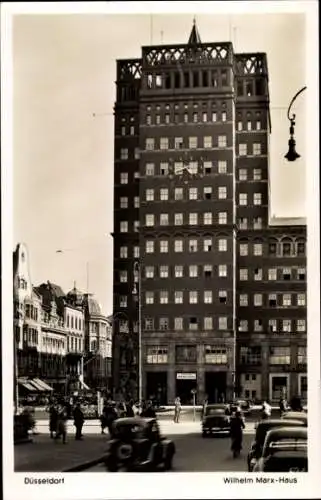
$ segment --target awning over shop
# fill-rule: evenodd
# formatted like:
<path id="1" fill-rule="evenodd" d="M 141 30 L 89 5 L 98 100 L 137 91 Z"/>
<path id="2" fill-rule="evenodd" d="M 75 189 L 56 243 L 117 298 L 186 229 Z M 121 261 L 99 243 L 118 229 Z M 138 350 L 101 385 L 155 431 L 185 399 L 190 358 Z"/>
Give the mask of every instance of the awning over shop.
<path id="1" fill-rule="evenodd" d="M 35 383 L 39 386 L 40 386 L 43 391 L 53 391 L 53 388 L 48 385 L 48 384 L 41 380 L 37 378 L 36 378 L 32 380 L 33 385 Z"/>
<path id="2" fill-rule="evenodd" d="M 30 385 L 29 381 L 21 379 L 18 379 L 18 381 L 19 385 L 20 385 L 26 389 L 31 392 L 37 392 L 37 388 L 31 384 Z"/>

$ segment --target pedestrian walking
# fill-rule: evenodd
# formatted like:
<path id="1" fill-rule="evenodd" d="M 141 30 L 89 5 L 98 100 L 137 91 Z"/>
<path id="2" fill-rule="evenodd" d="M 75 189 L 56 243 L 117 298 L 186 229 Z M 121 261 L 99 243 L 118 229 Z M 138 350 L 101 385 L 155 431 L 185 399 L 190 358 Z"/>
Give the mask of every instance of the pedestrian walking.
<path id="1" fill-rule="evenodd" d="M 179 423 L 180 414 L 181 410 L 181 402 L 179 397 L 176 397 L 175 402 L 174 417 L 174 421 L 175 423 Z"/>
<path id="2" fill-rule="evenodd" d="M 263 403 L 262 408 L 262 419 L 266 419 L 270 417 L 272 409 L 269 403 L 265 400 Z"/>
<path id="3" fill-rule="evenodd" d="M 143 411 L 141 415 L 142 417 L 149 418 L 156 418 L 156 413 L 153 407 L 153 405 L 152 401 L 148 401 L 146 407 Z"/>
<path id="4" fill-rule="evenodd" d="M 67 409 L 65 405 L 61 405 L 58 410 L 57 431 L 55 438 L 57 441 L 61 436 L 63 444 L 66 444 L 67 432 L 67 425 L 68 413 Z"/>
<path id="5" fill-rule="evenodd" d="M 230 421 L 230 428 L 231 446 L 231 450 L 233 453 L 233 458 L 237 458 L 242 450 L 243 432 L 244 427 L 245 429 L 245 424 L 240 411 L 236 410 L 235 414 L 232 417 Z"/>
<path id="6" fill-rule="evenodd" d="M 282 417 L 283 414 L 287 411 L 288 407 L 286 399 L 281 397 L 280 401 L 279 402 L 280 416 Z"/>
<path id="7" fill-rule="evenodd" d="M 54 403 L 50 403 L 52 404 L 49 407 L 49 425 L 50 437 L 52 440 L 55 436 L 57 432 L 58 417 L 58 413 L 56 405 Z"/>
<path id="8" fill-rule="evenodd" d="M 75 437 L 76 440 L 80 440 L 83 438 L 82 434 L 82 430 L 85 419 L 84 418 L 84 414 L 79 403 L 77 403 L 73 413 L 74 420 L 74 424 L 76 428 L 76 432 Z"/>

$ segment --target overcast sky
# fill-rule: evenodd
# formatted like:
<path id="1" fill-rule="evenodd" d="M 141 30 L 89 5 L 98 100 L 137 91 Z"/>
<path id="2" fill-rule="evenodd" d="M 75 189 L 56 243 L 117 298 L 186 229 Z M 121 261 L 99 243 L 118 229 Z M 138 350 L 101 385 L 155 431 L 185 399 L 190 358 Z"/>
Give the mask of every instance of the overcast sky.
<path id="1" fill-rule="evenodd" d="M 28 246 L 32 281 L 36 285 L 49 279 L 60 285 L 66 292 L 72 288 L 74 279 L 81 290 L 86 290 L 86 262 L 89 269 L 89 291 L 95 293 L 106 314 L 112 313 L 112 239 L 109 235 L 113 230 L 113 108 L 115 97 L 116 59 L 141 57 L 141 45 L 186 43 L 192 26 L 193 15 L 177 15 L 154 15 L 152 21 L 150 15 L 15 15 L 13 26 L 14 136 L 14 244 L 23 240 Z M 272 125 L 270 166 L 271 172 L 272 212 L 279 216 L 305 216 L 305 163 L 301 160 L 290 164 L 283 158 L 287 150 L 289 126 L 286 116 L 287 107 L 295 93 L 306 84 L 305 71 L 305 20 L 303 14 L 213 15 L 195 14 L 202 42 L 233 41 L 236 52 L 266 52 L 268 60 Z M 305 158 L 305 138 L 304 134 L 306 91 L 297 99 L 294 109 L 297 115 L 296 138 L 298 152 Z M 56 253 L 59 248 L 65 252 Z"/>

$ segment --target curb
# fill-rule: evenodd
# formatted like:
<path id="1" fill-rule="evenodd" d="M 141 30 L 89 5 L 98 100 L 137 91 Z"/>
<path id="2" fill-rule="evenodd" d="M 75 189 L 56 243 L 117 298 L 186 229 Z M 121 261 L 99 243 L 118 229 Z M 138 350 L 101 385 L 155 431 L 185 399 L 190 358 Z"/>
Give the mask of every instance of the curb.
<path id="1" fill-rule="evenodd" d="M 103 455 L 98 458 L 87 461 L 77 465 L 70 468 L 64 469 L 63 468 L 62 473 L 75 472 L 81 472 L 98 464 L 103 462 L 105 458 L 105 455 Z"/>

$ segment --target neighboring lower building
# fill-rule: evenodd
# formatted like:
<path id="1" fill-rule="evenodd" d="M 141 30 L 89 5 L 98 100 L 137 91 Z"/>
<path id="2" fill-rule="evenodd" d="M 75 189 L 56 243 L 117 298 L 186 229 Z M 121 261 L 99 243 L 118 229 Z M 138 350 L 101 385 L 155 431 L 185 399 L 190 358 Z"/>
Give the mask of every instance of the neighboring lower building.
<path id="1" fill-rule="evenodd" d="M 13 254 L 14 346 L 15 358 L 15 388 L 20 397 L 42 393 L 54 392 L 65 395 L 85 390 L 111 390 L 111 325 L 107 317 L 102 314 L 100 307 L 91 294 L 83 294 L 75 288 L 66 295 L 59 286 L 49 281 L 34 288 L 31 281 L 27 248 L 25 244 L 18 244 Z"/>
<path id="2" fill-rule="evenodd" d="M 195 24 L 186 44 L 143 46 L 140 58 L 117 60 L 117 93 L 115 105 L 114 232 L 113 378 L 116 391 L 137 396 L 140 382 L 143 398 L 156 396 L 164 403 L 172 403 L 177 395 L 185 403 L 191 403 L 194 390 L 199 404 L 207 395 L 210 401 L 230 400 L 236 394 L 255 399 L 267 398 L 276 402 L 284 392 L 289 397 L 298 392 L 306 396 L 306 221 L 279 222 L 277 227 L 269 218 L 269 150 L 271 127 L 267 54 L 255 52 L 235 53 L 231 42 L 202 43 Z M 139 347 L 141 351 L 141 381 L 139 375 Z"/>

